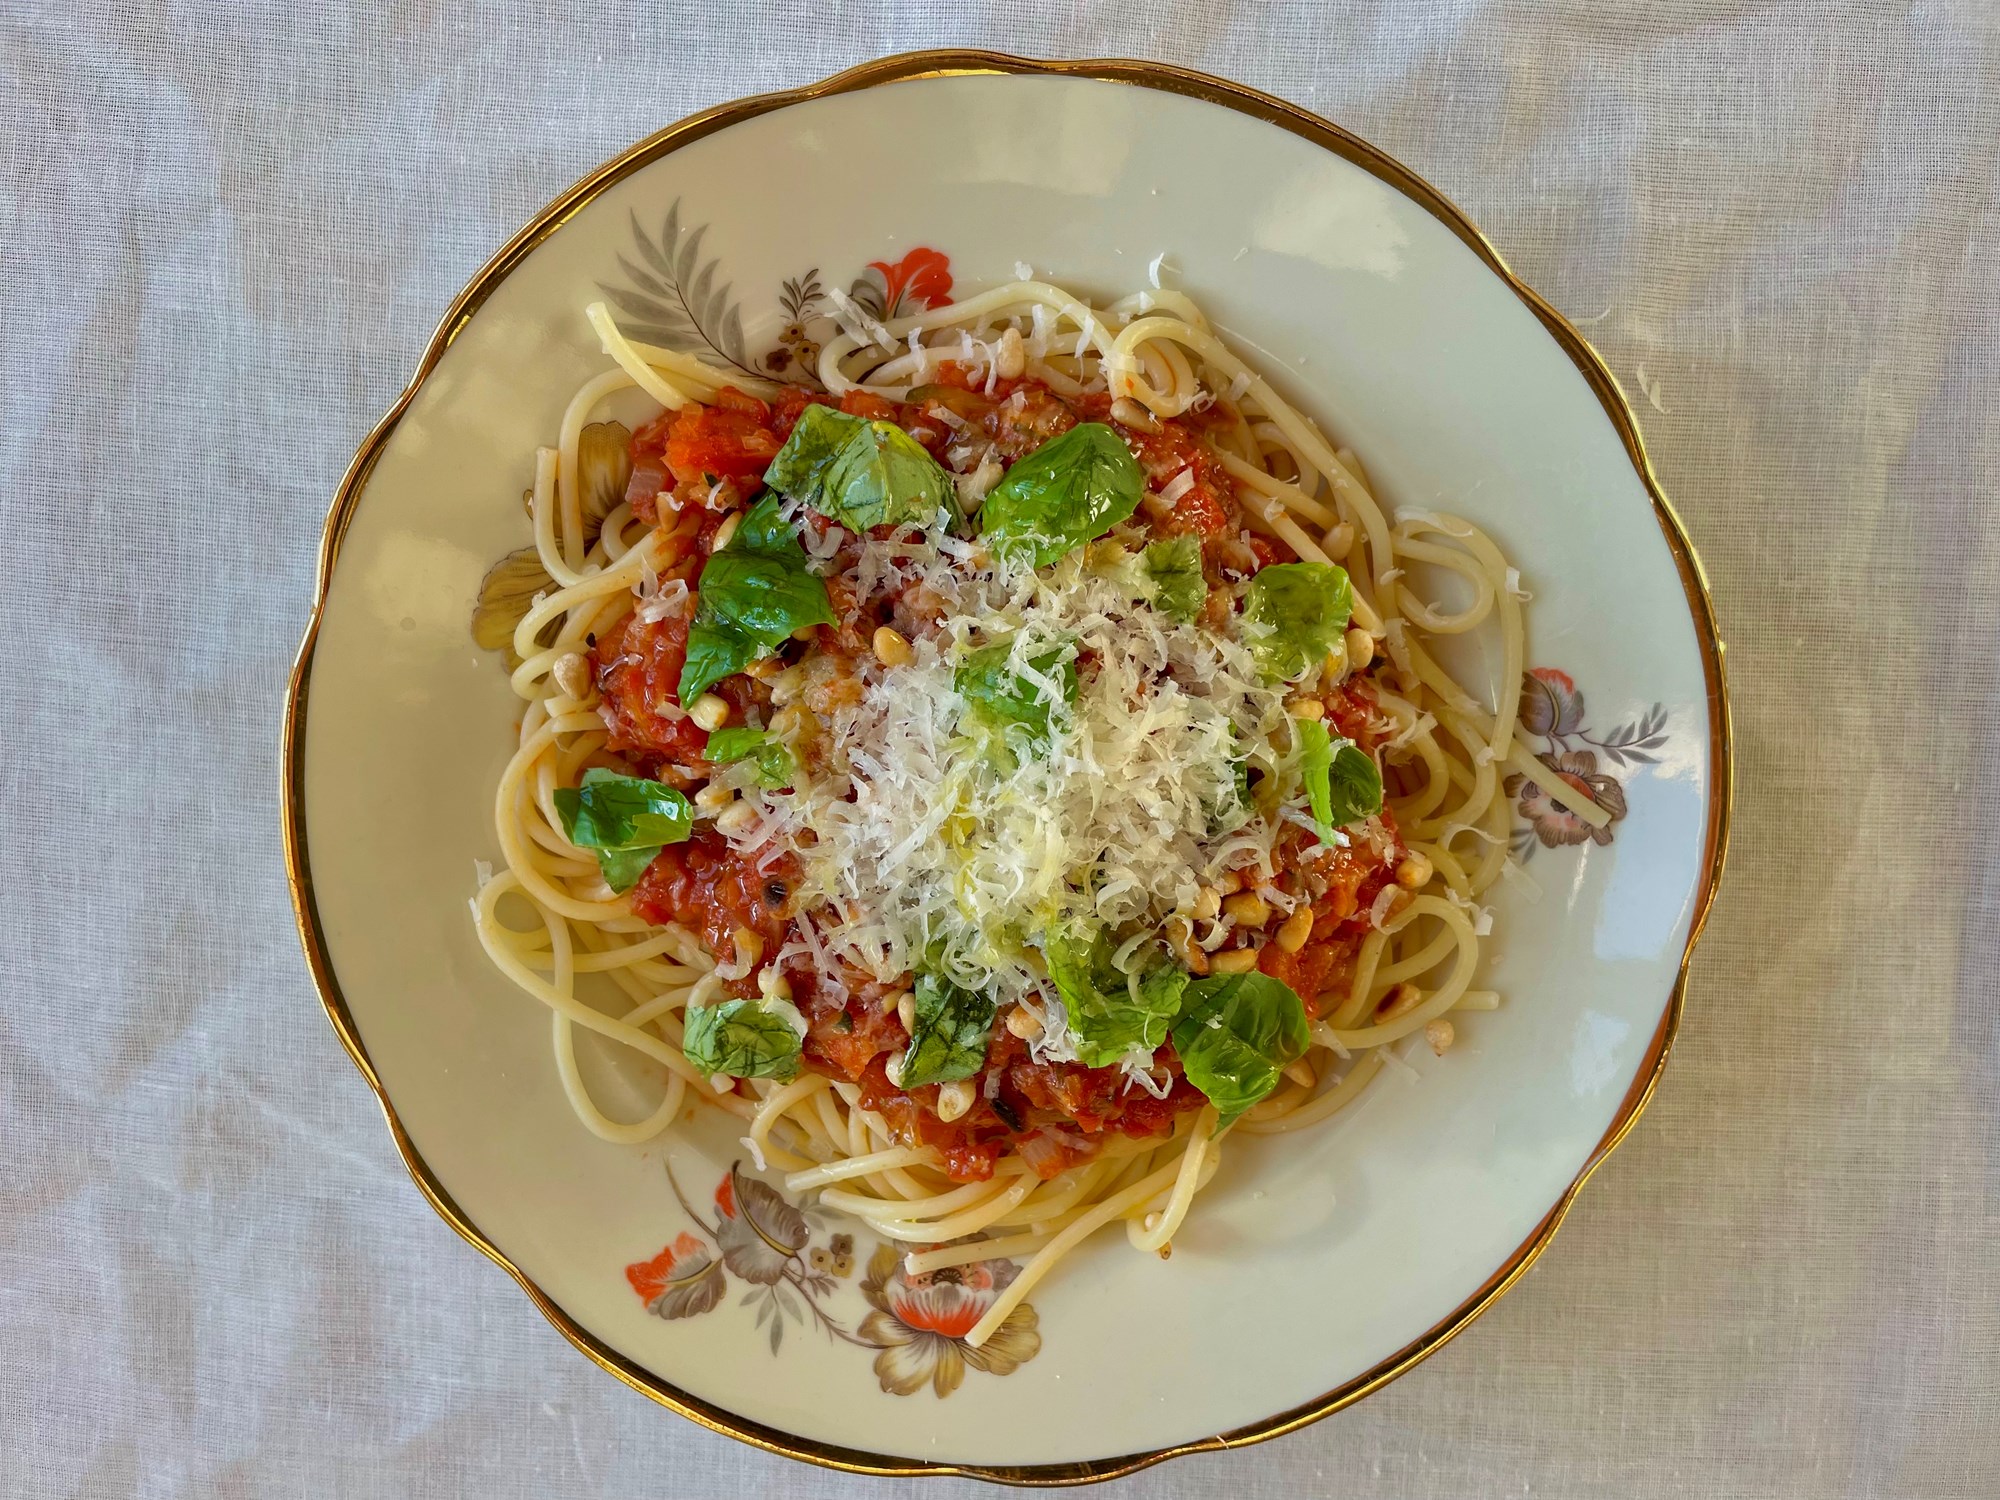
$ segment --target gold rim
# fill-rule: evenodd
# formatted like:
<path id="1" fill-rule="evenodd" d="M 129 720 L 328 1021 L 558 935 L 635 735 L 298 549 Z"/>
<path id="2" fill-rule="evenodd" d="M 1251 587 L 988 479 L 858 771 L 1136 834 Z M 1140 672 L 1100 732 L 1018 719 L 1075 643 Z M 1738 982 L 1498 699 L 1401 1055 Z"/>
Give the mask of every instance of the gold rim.
<path id="1" fill-rule="evenodd" d="M 333 1028 L 378 1100 L 405 1165 L 424 1196 L 454 1230 L 513 1277 L 548 1320 L 591 1360 L 624 1383 L 702 1425 L 769 1451 L 845 1471 L 881 1476 L 960 1475 L 1020 1485 L 1058 1486 L 1122 1476 L 1176 1456 L 1245 1446 L 1297 1430 L 1359 1400 L 1409 1370 L 1457 1335 L 1511 1287 L 1546 1248 L 1589 1177 L 1629 1132 L 1658 1086 L 1682 1015 L 1689 963 L 1713 902 L 1726 855 L 1734 785 L 1724 658 L 1705 572 L 1651 465 L 1633 413 L 1609 368 L 1570 322 L 1520 280 L 1469 219 L 1425 180 L 1358 136 L 1284 101 L 1231 82 L 1168 65 L 1126 60 L 1041 62 L 985 51 L 943 50 L 904 54 L 856 67 L 811 86 L 739 100 L 692 115 L 639 143 L 589 174 L 544 209 L 489 261 L 447 309 L 406 389 L 359 448 L 336 493 L 320 548 L 314 604 L 288 686 L 282 733 L 285 853 L 293 906 L 311 975 Z M 1611 1125 L 1570 1186 L 1535 1230 L 1471 1297 L 1435 1327 L 1363 1375 L 1303 1405 L 1222 1434 L 1151 1451 L 1087 1462 L 1028 1466 L 932 1464 L 810 1442 L 707 1403 L 626 1359 L 579 1326 L 469 1221 L 410 1141 L 369 1059 L 328 958 L 309 870 L 303 808 L 303 735 L 314 651 L 340 542 L 378 457 L 419 388 L 486 298 L 532 250 L 603 190 L 652 162 L 715 131 L 801 102 L 912 79 L 977 74 L 1049 74 L 1141 86 L 1201 99 L 1265 121 L 1321 146 L 1392 186 L 1450 228 L 1530 308 L 1584 376 L 1617 432 L 1652 501 L 1686 594 L 1702 653 L 1709 713 L 1712 792 L 1704 844 L 1704 872 L 1676 981 L 1642 1067 Z"/>

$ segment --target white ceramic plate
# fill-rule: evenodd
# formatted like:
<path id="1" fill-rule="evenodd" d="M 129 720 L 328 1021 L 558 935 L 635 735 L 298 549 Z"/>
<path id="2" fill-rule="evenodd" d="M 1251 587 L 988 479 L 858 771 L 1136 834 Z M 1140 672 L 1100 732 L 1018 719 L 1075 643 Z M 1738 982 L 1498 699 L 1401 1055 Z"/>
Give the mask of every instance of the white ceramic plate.
<path id="1" fill-rule="evenodd" d="M 286 728 L 288 852 L 304 944 L 334 1025 L 386 1105 L 412 1175 L 454 1227 L 518 1278 L 553 1323 L 609 1371 L 702 1422 L 797 1456 L 885 1473 L 950 1467 L 1014 1480 L 1072 1480 L 1287 1430 L 1367 1393 L 1441 1344 L 1518 1277 L 1652 1089 L 1677 1020 L 1684 964 L 1720 870 L 1730 781 L 1720 654 L 1695 560 L 1651 477 L 1617 386 L 1575 332 L 1515 281 L 1463 217 L 1405 169 L 1329 124 L 1233 85 L 1145 64 L 1039 65 L 982 54 L 931 54 L 874 64 L 812 89 L 732 104 L 667 129 L 574 187 L 499 255 L 452 307 L 408 392 L 358 454 L 329 519 L 318 606 L 294 678 Z M 1162 251 L 1174 280 L 1307 411 L 1359 452 L 1389 504 L 1462 510 L 1501 541 L 1533 590 L 1529 661 L 1541 671 L 1533 746 L 1616 783 L 1627 809 L 1608 843 L 1545 844 L 1527 817 L 1519 840 L 1542 898 L 1502 890 L 1486 980 L 1508 1003 L 1465 1021 L 1455 1050 L 1386 1080 L 1323 1133 L 1238 1142 L 1165 1264 L 1104 1236 L 1034 1292 L 1035 1335 L 972 1359 L 954 1336 L 991 1294 L 990 1275 L 922 1289 L 888 1276 L 859 1226 L 795 1221 L 775 1194 L 737 1184 L 725 1216 L 716 1196 L 741 1148 L 715 1119 L 646 1150 L 604 1145 L 575 1124 L 551 1065 L 549 1017 L 489 967 L 468 920 L 475 858 L 493 858 L 492 795 L 518 709 L 495 658 L 473 649 L 467 617 L 484 569 L 526 539 L 519 496 L 574 387 L 606 364 L 580 308 L 601 295 L 679 302 L 717 355 L 771 368 L 811 281 L 922 299 L 1008 279 L 1016 262 L 1105 299 L 1139 288 Z M 750 1252 L 726 1253 L 755 1216 L 826 1274 L 766 1285 Z M 657 1081 L 598 1050 L 586 1066 L 635 1108 Z M 1579 832 L 1532 806 L 1552 838 Z"/>

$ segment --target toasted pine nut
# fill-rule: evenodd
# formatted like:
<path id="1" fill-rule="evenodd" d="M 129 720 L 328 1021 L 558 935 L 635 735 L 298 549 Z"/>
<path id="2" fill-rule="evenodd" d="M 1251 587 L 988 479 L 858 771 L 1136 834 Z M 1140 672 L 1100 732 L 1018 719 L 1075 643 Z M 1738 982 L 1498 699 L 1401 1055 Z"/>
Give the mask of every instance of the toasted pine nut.
<path id="1" fill-rule="evenodd" d="M 731 512 L 723 520 L 717 530 L 711 543 L 711 552 L 718 552 L 724 549 L 733 537 L 740 522 L 740 512 Z"/>
<path id="2" fill-rule="evenodd" d="M 715 830 L 727 837 L 735 837 L 748 831 L 758 821 L 758 813 L 750 803 L 737 799 L 715 817 Z"/>
<path id="3" fill-rule="evenodd" d="M 817 639 L 818 626 L 807 625 L 800 627 L 792 632 L 791 639 L 803 643 L 810 643 Z"/>
<path id="4" fill-rule="evenodd" d="M 1323 538 L 1323 545 L 1328 554 L 1336 559 L 1344 556 L 1352 549 L 1355 532 L 1350 522 L 1339 522 L 1326 531 Z"/>
<path id="5" fill-rule="evenodd" d="M 731 935 L 736 959 L 745 966 L 746 970 L 755 966 L 762 956 L 764 945 L 762 937 L 748 928 L 738 927 Z"/>
<path id="6" fill-rule="evenodd" d="M 1345 641 L 1347 666 L 1350 671 L 1359 671 L 1367 667 L 1374 657 L 1375 647 L 1373 637 L 1357 627 L 1347 630 Z"/>
<path id="7" fill-rule="evenodd" d="M 1147 1213 L 1142 1222 L 1142 1229 L 1149 1233 L 1157 1229 L 1162 1219 L 1162 1213 L 1156 1210 Z"/>
<path id="8" fill-rule="evenodd" d="M 767 681 L 784 668 L 780 659 L 774 656 L 756 658 L 743 668 L 744 674 L 756 680 Z"/>
<path id="9" fill-rule="evenodd" d="M 736 793 L 729 788 L 711 783 L 695 793 L 693 801 L 698 810 L 712 814 L 720 813 L 738 799 Z"/>
<path id="10" fill-rule="evenodd" d="M 1449 1020 L 1440 1018 L 1430 1021 L 1424 1028 L 1427 1041 L 1436 1055 L 1441 1056 L 1452 1046 L 1455 1039 L 1455 1028 Z"/>
<path id="11" fill-rule="evenodd" d="M 1287 711 L 1296 718 L 1314 720 L 1322 719 L 1326 712 L 1324 703 L 1318 697 L 1306 696 L 1299 696 L 1288 701 L 1286 705 Z"/>
<path id="12" fill-rule="evenodd" d="M 593 690 L 592 676 L 586 658 L 578 652 L 568 652 L 556 659 L 551 673 L 558 686 L 567 697 L 579 703 L 587 701 Z"/>
<path id="13" fill-rule="evenodd" d="M 702 693 L 688 708 L 688 715 L 700 728 L 711 732 L 722 727 L 729 719 L 730 707 L 726 700 L 713 693 Z"/>
<path id="14" fill-rule="evenodd" d="M 1209 959 L 1209 966 L 1213 972 L 1227 974 L 1247 973 L 1258 968 L 1259 952 L 1253 948 L 1241 948 L 1216 954 Z"/>
<path id="15" fill-rule="evenodd" d="M 1222 902 L 1222 910 L 1238 928 L 1262 928 L 1269 920 L 1272 911 L 1263 899 L 1253 892 L 1242 892 L 1230 896 Z"/>
<path id="16" fill-rule="evenodd" d="M 1208 956 L 1193 939 L 1191 924 L 1184 918 L 1177 917 L 1169 919 L 1166 929 L 1166 940 L 1186 969 L 1196 976 L 1206 975 L 1210 970 Z"/>
<path id="17" fill-rule="evenodd" d="M 1423 997 L 1421 991 L 1414 983 L 1402 982 L 1393 987 L 1378 1004 L 1375 1015 L 1376 1021 L 1387 1021 L 1407 1012 L 1420 1003 Z"/>
<path id="18" fill-rule="evenodd" d="M 914 652 L 908 639 L 893 627 L 885 625 L 874 630 L 871 643 L 874 654 L 885 667 L 907 666 L 914 658 Z"/>
<path id="19" fill-rule="evenodd" d="M 1395 879 L 1397 884 L 1407 890 L 1418 890 L 1432 879 L 1433 867 L 1431 860 L 1421 852 L 1413 852 L 1396 868 Z"/>
<path id="20" fill-rule="evenodd" d="M 904 1059 L 902 1053 L 891 1057 L 885 1065 L 885 1074 L 892 1087 L 901 1088 L 904 1069 Z"/>
<path id="21" fill-rule="evenodd" d="M 1219 912 L 1221 907 L 1221 893 L 1214 886 L 1202 886 L 1199 890 L 1193 911 L 1196 918 L 1205 920 L 1214 918 Z"/>
<path id="22" fill-rule="evenodd" d="M 915 1017 L 913 993 L 904 990 L 899 999 L 897 1005 L 897 1016 L 906 1033 L 913 1034 Z"/>
<path id="23" fill-rule="evenodd" d="M 1277 932 L 1276 939 L 1280 949 L 1288 953 L 1295 953 L 1301 950 L 1312 935 L 1315 922 L 1315 913 L 1311 906 L 1302 904 L 1282 923 Z"/>
<path id="24" fill-rule="evenodd" d="M 1004 379 L 1012 379 L 1021 376 L 1025 368 L 1025 352 L 1022 337 L 1018 330 L 1010 327 L 1003 331 L 998 341 L 995 365 L 998 376 Z"/>
<path id="25" fill-rule="evenodd" d="M 1217 888 L 1224 897 L 1243 889 L 1243 878 L 1241 873 L 1233 869 L 1224 869 L 1217 880 Z"/>
<path id="26" fill-rule="evenodd" d="M 767 966 L 759 972 L 758 980 L 760 993 L 767 999 L 790 1001 L 792 997 L 792 988 L 789 980 L 783 973 L 773 966 Z"/>
<path id="27" fill-rule="evenodd" d="M 1314 1087 L 1317 1082 L 1317 1077 L 1309 1063 L 1303 1058 L 1298 1058 L 1289 1063 L 1283 1070 L 1284 1076 L 1296 1083 L 1308 1088 Z"/>
<path id="28" fill-rule="evenodd" d="M 1122 397 L 1113 403 L 1109 413 L 1113 420 L 1125 426 L 1148 433 L 1157 433 L 1162 430 L 1158 419 L 1142 405 L 1131 399 Z"/>
<path id="29" fill-rule="evenodd" d="M 1005 1021 L 1006 1028 L 1012 1035 L 1024 1040 L 1033 1040 L 1041 1035 L 1045 1029 L 1042 1020 L 1024 1006 L 1016 1005 L 1009 1011 Z"/>
<path id="30" fill-rule="evenodd" d="M 799 666 L 783 668 L 768 679 L 772 703 L 776 706 L 788 705 L 798 697 L 804 686 L 804 672 Z"/>
<path id="31" fill-rule="evenodd" d="M 898 1011 L 901 1002 L 910 992 L 902 990 L 891 990 L 884 994 L 878 1001 L 878 1008 L 884 1016 Z"/>
<path id="32" fill-rule="evenodd" d="M 937 1103 L 937 1112 L 940 1119 L 946 1122 L 954 1121 L 963 1116 L 970 1108 L 976 1096 L 974 1085 L 968 1080 L 947 1081 L 940 1085 Z"/>

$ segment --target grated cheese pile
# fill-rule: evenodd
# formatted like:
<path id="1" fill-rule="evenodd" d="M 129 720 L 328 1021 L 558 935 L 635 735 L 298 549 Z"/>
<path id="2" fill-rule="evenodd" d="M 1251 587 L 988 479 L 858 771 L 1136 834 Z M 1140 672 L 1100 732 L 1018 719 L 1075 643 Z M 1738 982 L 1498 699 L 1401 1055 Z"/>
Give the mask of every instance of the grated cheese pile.
<path id="1" fill-rule="evenodd" d="M 1269 875 L 1278 824 L 1241 800 L 1239 761 L 1265 769 L 1272 789 L 1297 779 L 1282 694 L 1264 684 L 1242 643 L 1157 612 L 1136 596 L 1134 558 L 1098 543 L 1040 574 L 1008 569 L 971 542 L 910 532 L 890 541 L 863 541 L 845 579 L 863 597 L 888 587 L 934 597 L 944 616 L 941 630 L 913 641 L 914 661 L 892 669 L 864 661 L 859 698 L 821 713 L 832 761 L 790 792 L 762 796 L 760 823 L 739 837 L 747 848 L 776 837 L 803 857 L 801 954 L 825 974 L 829 955 L 887 982 L 921 966 L 1042 1014 L 1047 1031 L 1037 1050 L 1059 1058 L 1067 1051 L 1061 1012 L 1037 950 L 1044 934 L 1063 921 L 1157 932 L 1227 866 Z M 1010 667 L 1053 708 L 1049 742 L 1041 754 L 997 754 L 993 736 L 954 688 L 954 669 L 969 651 L 1011 639 Z M 1062 702 L 1061 683 L 1028 662 L 1073 642 L 1079 688 L 1074 712 Z"/>

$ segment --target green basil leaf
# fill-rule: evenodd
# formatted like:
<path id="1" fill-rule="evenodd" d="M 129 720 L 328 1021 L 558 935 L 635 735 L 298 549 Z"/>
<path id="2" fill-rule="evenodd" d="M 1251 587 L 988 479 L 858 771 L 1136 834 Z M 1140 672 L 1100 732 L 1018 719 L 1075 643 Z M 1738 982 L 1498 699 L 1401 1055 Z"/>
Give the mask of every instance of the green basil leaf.
<path id="1" fill-rule="evenodd" d="M 1043 949 L 1049 973 L 1062 1000 L 1080 1061 L 1089 1067 L 1112 1067 L 1135 1050 L 1151 1055 L 1166 1040 L 1189 976 L 1168 962 L 1156 945 L 1133 975 L 1121 971 L 1113 961 L 1118 945 L 1108 931 L 1100 929 L 1093 935 L 1072 925 L 1047 934 Z"/>
<path id="2" fill-rule="evenodd" d="M 1004 734 L 1009 726 L 1022 726 L 1030 749 L 1046 749 L 1051 739 L 1051 722 L 1056 705 L 1047 698 L 1041 685 L 1022 674 L 1012 661 L 1012 638 L 969 652 L 954 671 L 953 687 L 972 707 L 977 716 Z M 1054 681 L 1060 687 L 1063 705 L 1073 708 L 1079 695 L 1073 644 L 1062 644 L 1028 658 L 1028 666 L 1036 676 Z"/>
<path id="3" fill-rule="evenodd" d="M 1352 594 L 1346 570 L 1334 565 L 1307 562 L 1269 565 L 1253 575 L 1245 596 L 1242 636 L 1269 681 L 1290 681 L 1319 666 L 1330 649 L 1342 640 L 1351 614 Z"/>
<path id="4" fill-rule="evenodd" d="M 805 406 L 784 445 L 774 457 L 763 476 L 765 485 L 789 498 L 818 508 L 826 474 L 854 434 L 866 426 L 865 422 L 834 407 L 815 403 Z"/>
<path id="5" fill-rule="evenodd" d="M 1047 566 L 1081 544 L 1096 538 L 1135 512 L 1144 489 L 1144 474 L 1124 441 L 1108 426 L 1095 422 L 1077 425 L 1016 462 L 986 496 L 980 511 L 980 529 L 1000 555 L 1036 567 Z"/>
<path id="6" fill-rule="evenodd" d="M 1192 535 L 1183 535 L 1148 544 L 1143 552 L 1143 566 L 1152 586 L 1151 602 L 1156 610 L 1184 623 L 1193 621 L 1207 601 L 1207 583 L 1203 572 L 1200 540 Z"/>
<path id="7" fill-rule="evenodd" d="M 655 781 L 623 776 L 600 766 L 586 771 L 578 788 L 558 788 L 552 798 L 566 838 L 574 845 L 600 850 L 627 851 L 686 841 L 692 830 L 692 808 L 683 793 Z"/>
<path id="8" fill-rule="evenodd" d="M 661 852 L 662 846 L 650 845 L 620 850 L 596 849 L 594 852 L 607 885 L 614 893 L 622 893 L 632 888 L 644 874 L 655 857 Z"/>
<path id="9" fill-rule="evenodd" d="M 803 1023 L 795 1008 L 784 1002 L 738 999 L 705 1006 L 691 1006 L 685 1011 L 682 1051 L 701 1072 L 741 1078 L 791 1079 L 799 1072 Z"/>
<path id="10" fill-rule="evenodd" d="M 883 525 L 937 526 L 942 510 L 956 514 L 956 488 L 950 476 L 918 441 L 893 422 L 866 421 L 853 433 L 825 475 L 821 497 L 810 504 L 823 514 L 858 533 Z"/>
<path id="11" fill-rule="evenodd" d="M 711 732 L 703 754 L 709 762 L 719 765 L 746 759 L 751 759 L 760 785 L 771 788 L 790 785 L 795 769 L 792 757 L 783 745 L 773 740 L 767 731 L 744 727 L 728 727 Z"/>
<path id="12" fill-rule="evenodd" d="M 992 996 L 962 988 L 930 973 L 919 974 L 913 989 L 914 1025 L 904 1060 L 900 1086 L 906 1091 L 922 1084 L 965 1079 L 977 1073 L 984 1064 L 996 1008 Z"/>
<path id="13" fill-rule="evenodd" d="M 714 683 L 775 651 L 792 632 L 804 626 L 836 623 L 823 581 L 809 570 L 793 524 L 783 519 L 777 494 L 767 493 L 745 512 L 727 546 L 709 557 L 698 580 L 696 611 L 688 635 L 686 660 L 675 693 L 684 706 Z"/>
<path id="14" fill-rule="evenodd" d="M 1334 736 L 1317 720 L 1299 720 L 1296 725 L 1301 738 L 1301 773 L 1318 834 L 1323 844 L 1335 844 L 1334 831 L 1380 813 L 1384 793 L 1379 769 L 1373 757 L 1350 740 Z"/>
<path id="15" fill-rule="evenodd" d="M 1184 1009 L 1171 1031 L 1186 1077 L 1219 1109 L 1218 1133 L 1276 1088 L 1284 1067 L 1305 1053 L 1311 1037 L 1301 997 L 1282 982 L 1258 971 L 1196 978 L 1186 985 Z"/>

